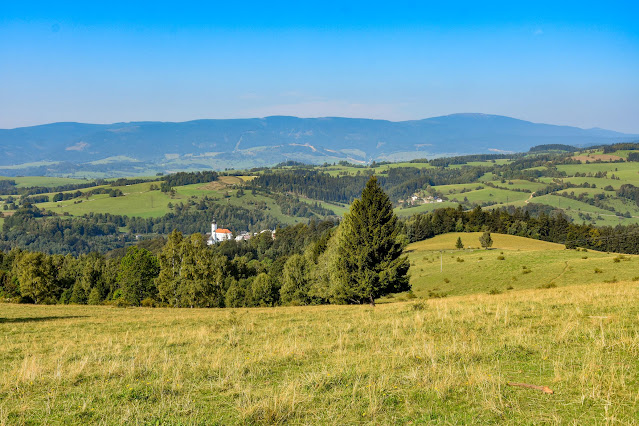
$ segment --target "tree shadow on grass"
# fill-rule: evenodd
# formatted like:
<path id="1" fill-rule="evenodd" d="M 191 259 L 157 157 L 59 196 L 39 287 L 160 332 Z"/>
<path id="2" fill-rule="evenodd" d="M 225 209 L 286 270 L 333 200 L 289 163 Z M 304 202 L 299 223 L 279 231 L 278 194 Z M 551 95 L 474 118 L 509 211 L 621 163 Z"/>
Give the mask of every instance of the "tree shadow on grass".
<path id="1" fill-rule="evenodd" d="M 47 316 L 43 317 L 29 317 L 7 318 L 0 318 L 0 324 L 7 323 L 21 323 L 36 322 L 56 320 L 63 319 L 86 318 L 89 316 Z"/>

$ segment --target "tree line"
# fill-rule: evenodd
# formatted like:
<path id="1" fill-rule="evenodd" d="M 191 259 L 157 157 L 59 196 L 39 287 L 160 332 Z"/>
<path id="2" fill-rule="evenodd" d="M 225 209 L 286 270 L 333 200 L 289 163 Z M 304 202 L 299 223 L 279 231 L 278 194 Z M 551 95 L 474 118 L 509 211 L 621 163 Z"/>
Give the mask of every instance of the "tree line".
<path id="1" fill-rule="evenodd" d="M 375 299 L 385 294 L 408 290 L 408 259 L 402 252 L 407 240 L 387 196 L 372 177 L 364 190 L 361 199 L 354 202 L 350 212 L 339 226 L 330 221 L 313 222 L 278 229 L 274 240 L 270 233 L 262 233 L 247 241 L 228 241 L 208 247 L 204 235 L 197 233 L 187 236 L 175 230 L 156 253 L 139 246 L 130 246 L 122 257 L 110 257 L 94 253 L 76 257 L 47 254 L 16 249 L 0 254 L 0 296 L 13 301 L 37 303 L 58 303 L 138 305 L 150 306 L 205 307 L 273 306 L 283 304 L 356 303 L 374 303 Z"/>
<path id="2" fill-rule="evenodd" d="M 408 219 L 405 224 L 408 237 L 411 243 L 449 232 L 478 232 L 485 231 L 519 236 L 562 244 L 569 248 L 579 247 L 608 252 L 639 254 L 639 224 L 597 227 L 589 224 L 572 224 L 560 210 L 554 210 L 550 207 L 531 203 L 521 209 L 512 207 L 490 210 L 482 210 L 479 206 L 470 211 L 465 211 L 460 207 L 439 209 L 427 214 L 417 214 Z"/>

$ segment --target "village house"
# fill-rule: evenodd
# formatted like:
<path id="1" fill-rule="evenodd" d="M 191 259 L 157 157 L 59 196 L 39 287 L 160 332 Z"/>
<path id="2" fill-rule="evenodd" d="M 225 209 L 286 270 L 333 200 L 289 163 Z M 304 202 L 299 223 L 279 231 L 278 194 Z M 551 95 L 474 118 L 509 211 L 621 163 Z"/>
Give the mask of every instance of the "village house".
<path id="1" fill-rule="evenodd" d="M 211 228 L 211 233 L 206 235 L 208 236 L 207 243 L 208 245 L 212 245 L 223 241 L 230 240 L 234 237 L 230 230 L 222 228 L 218 228 L 215 220 L 212 221 Z"/>
<path id="2" fill-rule="evenodd" d="M 218 228 L 215 220 L 212 221 L 211 228 L 211 233 L 204 234 L 207 239 L 207 244 L 210 245 L 216 244 L 220 242 L 234 239 L 235 241 L 245 241 L 250 239 L 253 237 L 263 233 L 269 233 L 274 240 L 276 231 L 267 229 L 262 231 L 253 233 L 245 232 L 238 233 L 234 238 L 232 231 L 222 228 Z"/>

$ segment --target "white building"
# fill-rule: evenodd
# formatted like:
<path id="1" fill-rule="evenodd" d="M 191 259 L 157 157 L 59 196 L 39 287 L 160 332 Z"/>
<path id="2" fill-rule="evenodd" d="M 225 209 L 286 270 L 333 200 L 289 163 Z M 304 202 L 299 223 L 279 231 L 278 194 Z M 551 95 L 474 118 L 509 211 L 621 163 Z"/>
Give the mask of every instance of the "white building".
<path id="1" fill-rule="evenodd" d="M 215 220 L 212 221 L 211 228 L 211 233 L 207 241 L 207 244 L 210 245 L 227 240 L 231 240 L 233 238 L 233 234 L 230 230 L 222 228 L 218 228 Z"/>

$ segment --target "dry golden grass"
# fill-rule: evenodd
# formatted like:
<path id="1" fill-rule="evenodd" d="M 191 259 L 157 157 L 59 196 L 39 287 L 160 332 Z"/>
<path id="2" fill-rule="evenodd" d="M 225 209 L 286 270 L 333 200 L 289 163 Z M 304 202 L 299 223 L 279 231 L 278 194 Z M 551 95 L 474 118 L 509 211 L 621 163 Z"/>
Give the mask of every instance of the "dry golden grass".
<path id="1" fill-rule="evenodd" d="M 208 310 L 51 306 L 0 305 L 0 424 L 139 423 L 195 424 L 274 423 L 365 423 L 388 424 L 433 423 L 453 424 L 468 423 L 528 424 L 537 423 L 600 424 L 609 423 L 636 424 L 639 417 L 639 288 L 635 281 L 540 290 L 527 290 L 494 296 L 478 295 L 376 306 L 335 306 Z M 555 391 L 554 395 L 505 385 L 509 381 L 546 385 Z"/>
<path id="2" fill-rule="evenodd" d="M 603 162 L 608 162 L 622 160 L 623 158 L 615 155 L 603 154 L 591 154 L 587 155 L 581 155 L 570 157 L 573 159 L 581 161 L 583 163 L 589 162 L 591 163 L 595 161 L 600 160 Z"/>
<path id="3" fill-rule="evenodd" d="M 458 237 L 461 238 L 466 249 L 471 248 L 481 248 L 479 240 L 484 232 L 455 232 L 438 235 L 432 238 L 420 241 L 411 244 L 407 247 L 407 251 L 433 250 L 453 250 Z M 493 241 L 492 249 L 529 251 L 564 250 L 565 245 L 528 238 L 511 235 L 495 233 L 491 233 L 491 237 Z"/>
<path id="4" fill-rule="evenodd" d="M 253 179 L 255 177 L 245 176 L 220 176 L 217 180 L 203 185 L 197 189 L 204 190 L 221 190 L 226 188 L 230 186 L 243 184 L 245 182 Z"/>

